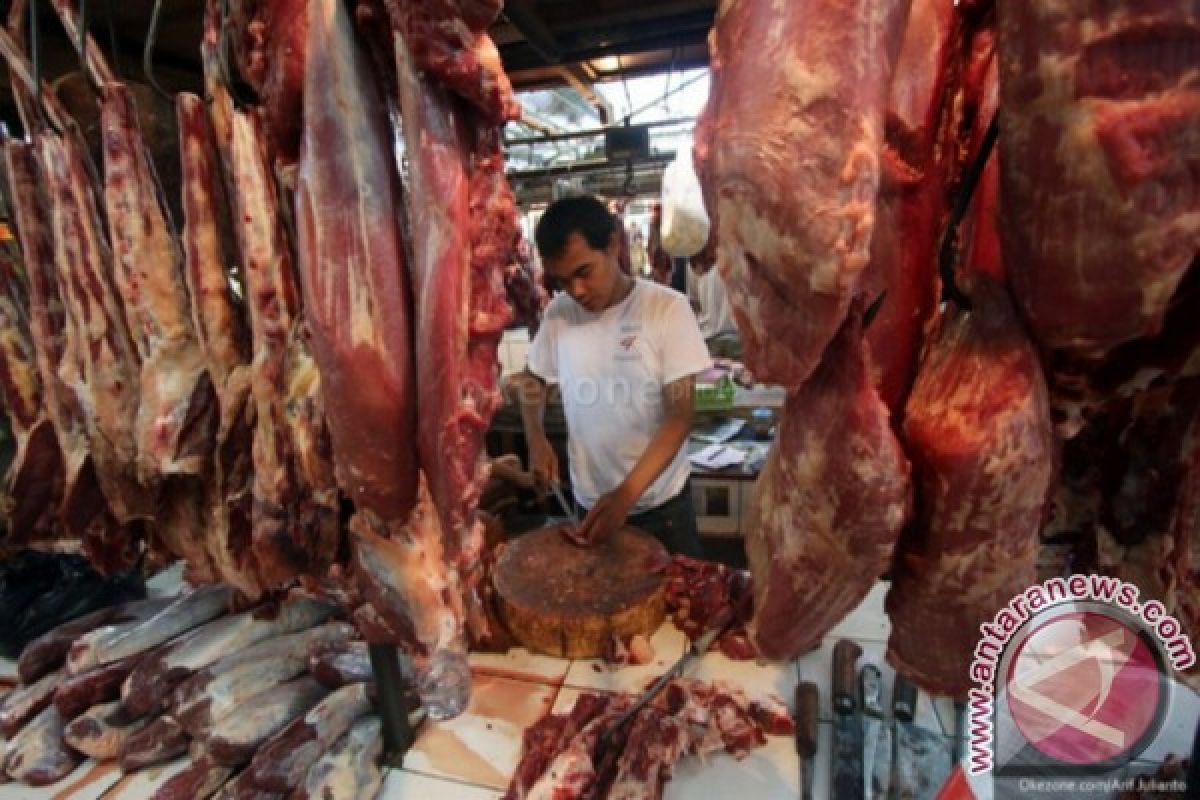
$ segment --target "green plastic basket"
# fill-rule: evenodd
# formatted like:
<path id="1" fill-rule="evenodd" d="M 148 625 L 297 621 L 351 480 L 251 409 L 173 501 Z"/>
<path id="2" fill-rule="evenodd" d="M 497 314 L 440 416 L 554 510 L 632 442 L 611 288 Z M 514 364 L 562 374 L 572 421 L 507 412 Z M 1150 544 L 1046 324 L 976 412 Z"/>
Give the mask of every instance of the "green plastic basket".
<path id="1" fill-rule="evenodd" d="M 733 403 L 736 391 L 735 383 L 727 374 L 714 383 L 697 383 L 695 389 L 695 410 L 700 411 L 727 411 L 733 408 Z"/>

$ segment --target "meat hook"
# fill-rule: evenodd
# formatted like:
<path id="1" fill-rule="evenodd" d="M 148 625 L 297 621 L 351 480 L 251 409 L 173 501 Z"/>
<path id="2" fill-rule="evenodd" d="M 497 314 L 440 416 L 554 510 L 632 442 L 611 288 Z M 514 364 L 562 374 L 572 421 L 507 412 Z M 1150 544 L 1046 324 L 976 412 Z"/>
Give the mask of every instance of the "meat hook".
<path id="1" fill-rule="evenodd" d="M 29 0 L 28 12 L 30 33 L 29 49 L 32 66 L 33 88 L 33 94 L 35 106 L 40 107 L 41 103 L 40 36 L 38 21 L 38 8 L 39 0 Z"/>
<path id="2" fill-rule="evenodd" d="M 162 6 L 162 0 L 155 0 L 143 51 L 143 70 L 147 80 L 154 89 L 167 100 L 173 100 L 173 96 L 160 85 L 154 73 L 153 54 L 157 38 Z"/>
<path id="3" fill-rule="evenodd" d="M 956 283 L 955 270 L 958 253 L 958 229 L 970 205 L 970 201 L 998 137 L 998 113 L 994 113 L 978 152 L 965 173 L 940 242 L 938 262 L 942 286 L 942 299 L 953 301 L 960 309 L 970 311 L 971 301 Z"/>

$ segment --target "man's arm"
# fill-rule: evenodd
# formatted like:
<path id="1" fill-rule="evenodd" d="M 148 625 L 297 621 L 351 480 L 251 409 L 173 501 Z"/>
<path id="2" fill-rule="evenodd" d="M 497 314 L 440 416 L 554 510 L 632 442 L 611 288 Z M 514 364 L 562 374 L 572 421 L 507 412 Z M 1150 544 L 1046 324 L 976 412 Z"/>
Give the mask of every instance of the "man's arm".
<path id="1" fill-rule="evenodd" d="M 529 452 L 530 470 L 535 484 L 540 490 L 560 482 L 559 467 L 557 457 L 544 431 L 543 420 L 546 395 L 546 383 L 527 368 L 513 377 L 513 387 L 517 393 L 523 428 Z"/>
<path id="2" fill-rule="evenodd" d="M 636 501 L 670 464 L 687 438 L 692 428 L 694 413 L 694 395 L 695 375 L 689 375 L 663 386 L 664 420 L 631 471 L 616 489 L 598 499 L 581 526 L 580 538 L 587 541 L 598 541 L 613 533 L 622 526 Z"/>

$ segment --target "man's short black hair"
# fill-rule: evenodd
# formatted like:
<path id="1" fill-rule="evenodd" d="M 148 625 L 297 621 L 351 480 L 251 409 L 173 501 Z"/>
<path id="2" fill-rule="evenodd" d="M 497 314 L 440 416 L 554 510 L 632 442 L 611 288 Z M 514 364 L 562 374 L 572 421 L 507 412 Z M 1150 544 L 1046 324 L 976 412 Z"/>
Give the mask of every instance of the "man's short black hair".
<path id="1" fill-rule="evenodd" d="M 589 195 L 563 198 L 551 204 L 542 215 L 536 227 L 535 238 L 539 252 L 543 260 L 557 258 L 565 248 L 567 240 L 572 233 L 578 232 L 593 250 L 606 249 L 616 228 L 616 220 L 601 201 L 595 197 Z"/>

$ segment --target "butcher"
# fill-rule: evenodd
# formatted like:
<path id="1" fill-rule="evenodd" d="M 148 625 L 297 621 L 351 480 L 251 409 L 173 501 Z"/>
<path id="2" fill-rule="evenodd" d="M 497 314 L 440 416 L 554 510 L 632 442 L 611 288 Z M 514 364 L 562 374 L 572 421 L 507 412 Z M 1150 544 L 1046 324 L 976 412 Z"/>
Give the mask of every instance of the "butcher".
<path id="1" fill-rule="evenodd" d="M 535 230 L 535 240 L 549 279 L 559 291 L 546 309 L 541 327 L 532 342 L 520 384 L 521 413 L 534 479 L 542 489 L 559 483 L 559 464 L 542 425 L 547 383 L 559 385 L 567 426 L 570 479 L 576 502 L 588 511 L 575 536 L 580 542 L 595 543 L 627 524 L 651 532 L 672 552 L 699 557 L 701 549 L 690 489 L 690 470 L 685 445 L 693 421 L 695 375 L 711 367 L 711 359 L 686 296 L 670 288 L 625 274 L 618 266 L 619 234 L 615 217 L 593 196 L 561 198 L 546 209 Z"/>

